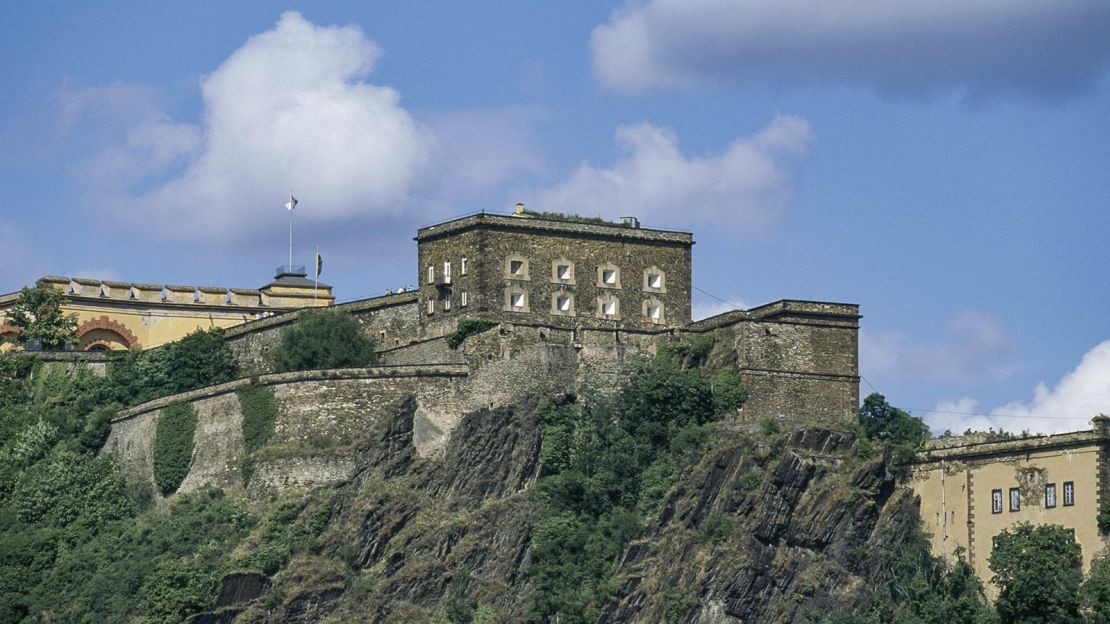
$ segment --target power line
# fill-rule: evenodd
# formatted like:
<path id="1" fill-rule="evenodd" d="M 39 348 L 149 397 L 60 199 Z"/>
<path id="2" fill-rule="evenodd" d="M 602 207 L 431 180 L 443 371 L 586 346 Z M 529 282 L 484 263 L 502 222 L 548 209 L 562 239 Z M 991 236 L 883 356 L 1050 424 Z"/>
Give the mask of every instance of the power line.
<path id="1" fill-rule="evenodd" d="M 691 285 L 693 289 L 720 302 L 725 304 L 731 307 L 735 310 L 739 310 L 743 311 L 742 307 L 738 306 L 734 303 L 721 298 L 700 288 L 696 286 Z"/>

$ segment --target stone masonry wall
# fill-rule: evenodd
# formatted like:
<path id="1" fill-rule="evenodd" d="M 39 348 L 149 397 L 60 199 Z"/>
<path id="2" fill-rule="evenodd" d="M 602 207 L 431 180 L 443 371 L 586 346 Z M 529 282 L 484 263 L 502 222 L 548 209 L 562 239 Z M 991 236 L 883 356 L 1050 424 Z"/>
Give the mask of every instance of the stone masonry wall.
<path id="1" fill-rule="evenodd" d="M 358 320 L 367 336 L 376 341 L 379 349 L 387 349 L 411 342 L 418 337 L 418 319 L 416 307 L 417 292 L 411 292 L 383 296 L 338 305 L 329 309 L 348 312 Z M 272 372 L 271 355 L 280 343 L 281 332 L 307 310 L 299 310 L 240 325 L 226 331 L 225 336 L 242 369 L 261 373 Z"/>

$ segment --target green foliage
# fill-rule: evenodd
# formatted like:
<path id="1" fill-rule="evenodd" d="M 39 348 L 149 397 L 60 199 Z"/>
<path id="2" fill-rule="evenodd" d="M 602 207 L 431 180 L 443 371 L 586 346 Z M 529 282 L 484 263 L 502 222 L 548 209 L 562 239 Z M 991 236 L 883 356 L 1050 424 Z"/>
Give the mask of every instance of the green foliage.
<path id="1" fill-rule="evenodd" d="M 216 596 L 219 579 L 210 565 L 193 557 L 173 559 L 164 559 L 159 562 L 153 573 L 144 580 L 140 594 L 142 609 L 146 616 L 143 621 L 162 624 L 174 624 L 185 621 L 187 616 L 203 611 L 211 606 Z"/>
<path id="2" fill-rule="evenodd" d="M 258 570 L 267 575 L 272 575 L 285 565 L 294 554 L 305 551 L 312 544 L 326 525 L 332 509 L 327 505 L 314 509 L 312 513 L 305 514 L 306 505 L 304 501 L 285 501 L 277 506 L 271 513 L 264 524 L 258 545 L 250 552 L 235 561 L 235 568 Z"/>
<path id="3" fill-rule="evenodd" d="M 460 318 L 457 324 L 457 329 L 446 336 L 446 340 L 449 347 L 454 350 L 458 348 L 468 337 L 482 333 L 492 328 L 498 326 L 496 322 L 478 319 Z"/>
<path id="4" fill-rule="evenodd" d="M 168 496 L 175 491 L 187 475 L 191 466 L 197 417 L 195 408 L 190 403 L 174 403 L 162 409 L 158 419 L 153 449 L 153 469 L 156 485 L 163 496 Z"/>
<path id="5" fill-rule="evenodd" d="M 878 393 L 872 393 L 865 400 L 859 411 L 858 416 L 863 435 L 868 439 L 884 442 L 891 445 L 894 449 L 892 459 L 897 466 L 910 461 L 921 446 L 930 436 L 928 427 L 923 420 L 887 403 L 884 396 Z"/>
<path id="6" fill-rule="evenodd" d="M 1098 527 L 1103 534 L 1110 532 L 1110 500 L 1104 500 L 1100 505 L 1098 514 L 1096 519 Z"/>
<path id="7" fill-rule="evenodd" d="M 1080 588 L 1079 595 L 1080 601 L 1086 621 L 1096 624 L 1110 624 L 1110 555 L 1104 553 L 1094 559 L 1090 573 Z"/>
<path id="8" fill-rule="evenodd" d="M 587 217 L 578 215 L 555 212 L 534 211 L 526 210 L 525 214 L 543 219 L 586 224 L 615 226 L 622 227 L 631 227 L 631 225 L 623 222 L 616 222 L 607 220 L 600 217 Z"/>
<path id="9" fill-rule="evenodd" d="M 664 606 L 664 616 L 667 624 L 678 624 L 685 621 L 686 616 L 690 609 L 696 602 L 691 596 L 685 593 L 680 588 L 670 587 L 662 593 L 661 600 Z"/>
<path id="10" fill-rule="evenodd" d="M 274 368 L 279 371 L 313 370 L 369 366 L 376 361 L 375 343 L 364 334 L 358 321 L 349 314 L 338 311 L 315 311 L 302 314 L 294 323 L 282 332 L 281 341 L 273 356 Z"/>
<path id="11" fill-rule="evenodd" d="M 223 329 L 216 328 L 208 330 L 198 330 L 177 341 L 157 349 L 114 353 L 109 367 L 108 382 L 111 387 L 114 400 L 125 405 L 134 405 L 163 396 L 184 392 L 206 386 L 229 381 L 237 377 L 239 370 L 234 356 L 224 337 Z"/>
<path id="12" fill-rule="evenodd" d="M 1021 622 L 1067 622 L 1078 621 L 1078 591 L 1082 577 L 1080 546 L 1076 543 L 1072 532 L 1059 525 L 1036 525 L 1020 523 L 994 537 L 994 548 L 988 560 L 993 574 L 992 580 L 1000 589 L 996 607 L 1002 624 Z"/>
<path id="13" fill-rule="evenodd" d="M 713 511 L 705 517 L 702 523 L 699 535 L 699 541 L 706 543 L 718 543 L 727 539 L 732 535 L 733 529 L 733 522 L 731 518 L 718 511 Z"/>
<path id="14" fill-rule="evenodd" d="M 253 453 L 263 445 L 273 433 L 278 411 L 277 401 L 273 389 L 268 386 L 251 385 L 236 392 L 242 411 L 242 447 L 240 463 L 240 471 L 244 484 L 248 483 L 253 473 Z"/>
<path id="15" fill-rule="evenodd" d="M 7 311 L 9 321 L 20 329 L 20 340 L 40 339 L 43 349 L 55 349 L 60 348 L 73 341 L 76 335 L 77 317 L 76 313 L 64 314 L 61 307 L 64 302 L 64 296 L 61 291 L 47 287 L 37 286 L 33 288 L 23 288 L 17 300 Z"/>
<path id="16" fill-rule="evenodd" d="M 527 616 L 532 621 L 582 622 L 596 620 L 598 608 L 607 595 L 607 583 L 617 560 L 631 538 L 639 531 L 642 515 L 653 511 L 684 467 L 701 455 L 715 421 L 737 406 L 736 379 L 711 375 L 705 371 L 685 366 L 691 360 L 688 349 L 663 349 L 656 358 L 637 363 L 627 382 L 616 395 L 559 405 L 546 399 L 536 409 L 543 431 L 541 454 L 544 472 L 535 493 L 545 503 L 546 515 L 533 534 L 529 579 L 534 589 Z M 711 531 L 715 539 L 728 521 L 722 520 Z"/>

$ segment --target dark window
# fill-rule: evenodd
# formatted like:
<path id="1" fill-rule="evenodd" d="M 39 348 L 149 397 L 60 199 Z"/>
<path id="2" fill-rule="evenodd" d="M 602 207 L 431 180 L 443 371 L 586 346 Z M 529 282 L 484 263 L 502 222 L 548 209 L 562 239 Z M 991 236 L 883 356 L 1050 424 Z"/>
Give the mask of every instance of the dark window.
<path id="1" fill-rule="evenodd" d="M 1009 488 L 1009 510 L 1012 512 L 1020 510 L 1020 488 Z"/>
<path id="2" fill-rule="evenodd" d="M 1074 505 L 1074 482 L 1064 482 L 1063 487 L 1063 506 L 1070 506 Z"/>
<path id="3" fill-rule="evenodd" d="M 1056 484 L 1052 483 L 1045 485 L 1045 508 L 1053 508 L 1057 506 L 1056 497 Z"/>
<path id="4" fill-rule="evenodd" d="M 1001 489 L 993 489 L 992 492 L 992 513 L 997 514 L 1002 512 L 1003 502 L 1003 495 Z"/>

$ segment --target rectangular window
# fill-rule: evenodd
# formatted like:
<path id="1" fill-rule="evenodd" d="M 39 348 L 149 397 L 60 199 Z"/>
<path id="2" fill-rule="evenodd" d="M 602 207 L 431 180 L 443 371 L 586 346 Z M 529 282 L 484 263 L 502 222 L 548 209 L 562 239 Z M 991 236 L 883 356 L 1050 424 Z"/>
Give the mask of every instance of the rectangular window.
<path id="1" fill-rule="evenodd" d="M 568 265 L 558 265 L 557 270 L 557 280 L 568 281 L 572 278 L 571 267 Z"/>
<path id="2" fill-rule="evenodd" d="M 510 273 L 513 275 L 520 275 L 522 271 L 523 267 L 523 261 L 516 260 L 512 260 L 510 263 Z"/>
<path id="3" fill-rule="evenodd" d="M 1045 508 L 1053 508 L 1057 506 L 1056 497 L 1056 484 L 1053 483 L 1045 485 Z"/>
<path id="4" fill-rule="evenodd" d="M 435 310 L 435 300 L 431 298 L 427 300 L 427 314 L 433 314 Z"/>
<path id="5" fill-rule="evenodd" d="M 443 272 L 444 276 L 444 283 L 451 284 L 451 262 L 444 262 L 444 268 Z"/>
<path id="6" fill-rule="evenodd" d="M 466 275 L 468 271 L 468 261 L 465 256 L 461 258 L 460 269 L 460 275 Z"/>
<path id="7" fill-rule="evenodd" d="M 649 274 L 647 282 L 649 288 L 657 289 L 661 288 L 662 276 L 658 274 Z"/>
<path id="8" fill-rule="evenodd" d="M 1002 513 L 1003 501 L 1003 494 L 1001 489 L 994 489 L 991 494 L 992 498 L 992 513 L 997 514 Z"/>
<path id="9" fill-rule="evenodd" d="M 386 342 L 386 331 L 384 330 L 380 330 L 379 333 L 379 344 L 384 345 Z"/>
<path id="10" fill-rule="evenodd" d="M 648 305 L 647 308 L 647 315 L 650 319 L 654 321 L 658 321 L 661 317 L 661 307 L 656 305 Z"/>
<path id="11" fill-rule="evenodd" d="M 601 306 L 602 314 L 607 315 L 616 315 L 616 301 L 603 301 Z"/>
<path id="12" fill-rule="evenodd" d="M 512 293 L 511 296 L 511 308 L 521 309 L 525 307 L 525 293 Z"/>
<path id="13" fill-rule="evenodd" d="M 1020 488 L 1009 488 L 1009 510 L 1012 512 L 1020 510 Z"/>
<path id="14" fill-rule="evenodd" d="M 617 281 L 617 272 L 614 270 L 602 270 L 602 280 L 604 284 L 615 285 Z"/>
<path id="15" fill-rule="evenodd" d="M 468 304 L 468 295 L 467 291 L 462 291 L 460 294 L 460 305 L 465 308 Z"/>
<path id="16" fill-rule="evenodd" d="M 562 312 L 569 312 L 571 308 L 571 298 L 568 296 L 559 296 L 556 303 L 557 305 L 557 309 Z"/>
<path id="17" fill-rule="evenodd" d="M 448 295 L 444 297 L 443 302 L 443 307 L 444 311 L 449 311 L 451 308 L 451 299 L 450 295 Z"/>
<path id="18" fill-rule="evenodd" d="M 427 283 L 431 284 L 434 283 L 435 276 L 434 269 L 434 265 L 429 265 L 427 269 Z"/>
<path id="19" fill-rule="evenodd" d="M 1070 506 L 1074 505 L 1074 482 L 1063 482 L 1063 506 Z"/>

